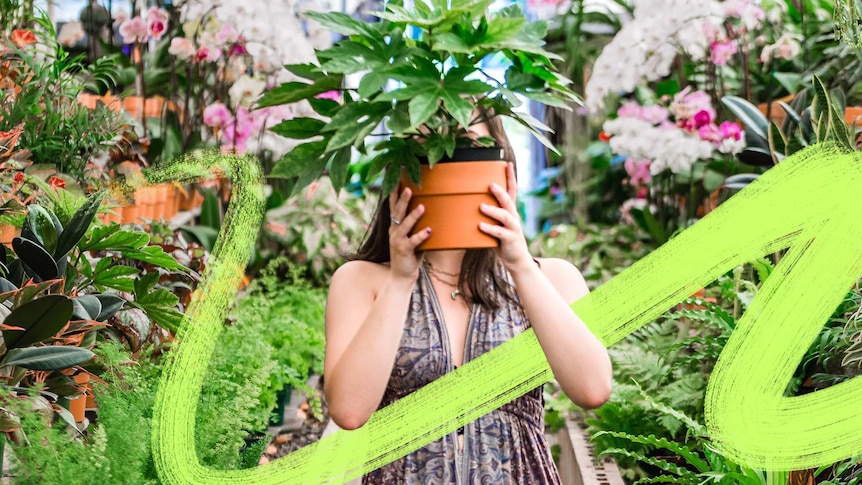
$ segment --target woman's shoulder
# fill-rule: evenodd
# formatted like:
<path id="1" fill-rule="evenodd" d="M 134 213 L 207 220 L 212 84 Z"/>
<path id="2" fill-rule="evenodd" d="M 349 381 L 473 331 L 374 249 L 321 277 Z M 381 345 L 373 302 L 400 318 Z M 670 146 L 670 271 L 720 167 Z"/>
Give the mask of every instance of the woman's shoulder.
<path id="1" fill-rule="evenodd" d="M 361 260 L 353 260 L 345 263 L 338 268 L 334 273 L 332 277 L 332 284 L 337 285 L 344 284 L 349 287 L 354 288 L 362 287 L 364 288 L 375 289 L 382 284 L 389 271 L 389 265 Z"/>
<path id="2" fill-rule="evenodd" d="M 543 272 L 548 273 L 560 274 L 579 275 L 581 274 L 578 268 L 568 260 L 560 258 L 535 258 Z"/>
<path id="3" fill-rule="evenodd" d="M 585 279 L 580 270 L 573 264 L 567 260 L 559 258 L 536 258 L 543 273 L 558 291 L 570 303 L 578 299 L 588 293 L 589 289 Z"/>

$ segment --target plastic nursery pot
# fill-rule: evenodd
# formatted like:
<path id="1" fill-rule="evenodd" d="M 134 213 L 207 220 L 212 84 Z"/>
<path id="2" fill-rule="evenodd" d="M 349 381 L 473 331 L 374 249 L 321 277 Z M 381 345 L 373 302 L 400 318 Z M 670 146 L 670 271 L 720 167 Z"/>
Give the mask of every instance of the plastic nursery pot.
<path id="1" fill-rule="evenodd" d="M 427 227 L 431 228 L 431 235 L 418 249 L 423 251 L 434 250 L 486 248 L 498 247 L 498 240 L 480 231 L 479 222 L 498 223 L 480 212 L 480 204 L 499 205 L 490 190 L 491 182 L 506 188 L 506 170 L 507 162 L 503 160 L 503 148 L 468 148 L 456 150 L 451 159 L 439 162 L 431 168 L 422 164 L 420 178 L 421 187 L 412 183 L 404 173 L 401 180 L 402 188 L 410 188 L 413 194 L 409 204 L 408 213 L 419 204 L 425 205 L 425 211 L 414 227 L 413 234 Z"/>
<path id="2" fill-rule="evenodd" d="M 290 397 L 292 392 L 292 388 L 290 385 L 286 385 L 283 389 L 276 392 L 276 405 L 270 416 L 269 425 L 272 426 L 280 426 L 284 424 L 284 415 L 286 406 L 290 401 Z"/>
<path id="3" fill-rule="evenodd" d="M 69 401 L 69 412 L 73 415 L 75 422 L 81 423 L 84 420 L 87 400 L 87 395 L 85 394 Z M 89 378 L 89 374 L 85 373 L 79 373 L 74 376 L 74 381 L 80 386 L 84 386 L 88 388 Z"/>

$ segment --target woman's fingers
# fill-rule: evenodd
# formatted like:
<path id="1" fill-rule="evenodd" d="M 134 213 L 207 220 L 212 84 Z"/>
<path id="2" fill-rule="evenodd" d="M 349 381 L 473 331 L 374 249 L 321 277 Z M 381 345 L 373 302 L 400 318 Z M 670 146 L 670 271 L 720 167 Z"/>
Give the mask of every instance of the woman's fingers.
<path id="1" fill-rule="evenodd" d="M 408 240 L 413 249 L 414 249 L 424 242 L 430 237 L 431 233 L 431 227 L 426 227 L 412 236 L 408 238 Z"/>
<path id="2" fill-rule="evenodd" d="M 501 208 L 502 208 L 509 212 L 516 213 L 516 210 L 514 201 L 508 192 L 496 183 L 492 183 L 490 188 L 491 192 L 499 202 Z"/>
<path id="3" fill-rule="evenodd" d="M 508 241 L 514 235 L 513 231 L 503 226 L 481 222 L 479 225 L 479 229 L 483 232 L 502 241 Z"/>
<path id="4" fill-rule="evenodd" d="M 400 223 L 404 219 L 409 201 L 412 195 L 412 191 L 408 188 L 405 188 L 400 194 L 391 213 L 393 218 Z"/>
<path id="5" fill-rule="evenodd" d="M 512 213 L 505 209 L 486 204 L 481 204 L 480 209 L 482 213 L 498 221 L 507 227 L 512 228 L 513 224 L 516 222 Z"/>
<path id="6" fill-rule="evenodd" d="M 424 205 L 419 204 L 408 214 L 401 219 L 400 220 L 400 224 L 398 225 L 398 229 L 408 235 L 413 228 L 417 221 L 424 213 L 425 209 Z"/>

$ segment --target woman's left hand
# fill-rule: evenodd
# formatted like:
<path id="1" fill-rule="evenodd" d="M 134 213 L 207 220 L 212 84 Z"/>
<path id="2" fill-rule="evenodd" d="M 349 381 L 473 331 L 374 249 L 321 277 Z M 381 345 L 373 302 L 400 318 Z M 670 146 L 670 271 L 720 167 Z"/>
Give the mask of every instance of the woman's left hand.
<path id="1" fill-rule="evenodd" d="M 509 163 L 506 170 L 507 184 L 507 190 L 492 182 L 490 188 L 491 192 L 496 198 L 500 207 L 484 204 L 480 205 L 480 211 L 485 215 L 498 221 L 500 225 L 491 224 L 483 222 L 479 223 L 479 229 L 483 232 L 500 240 L 500 246 L 494 249 L 495 254 L 499 257 L 507 270 L 512 271 L 535 264 L 529 251 L 523 231 L 516 203 L 517 189 L 513 163 Z"/>

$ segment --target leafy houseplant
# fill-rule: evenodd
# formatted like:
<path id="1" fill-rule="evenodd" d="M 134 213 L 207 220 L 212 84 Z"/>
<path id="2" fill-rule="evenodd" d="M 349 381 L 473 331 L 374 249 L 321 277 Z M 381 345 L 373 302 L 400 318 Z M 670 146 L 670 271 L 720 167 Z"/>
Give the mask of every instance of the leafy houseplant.
<path id="1" fill-rule="evenodd" d="M 528 23 L 518 6 L 512 5 L 492 14 L 487 12 L 492 0 L 424 0 L 407 9 L 396 2 L 388 4 L 385 11 L 374 14 L 382 20 L 371 25 L 341 13 L 311 13 L 313 20 L 346 37 L 329 49 L 317 51 L 318 66 L 307 64 L 286 66 L 289 71 L 308 82 L 289 82 L 267 92 L 258 102 L 259 108 L 307 101 L 317 113 L 330 119 L 293 118 L 271 128 L 277 135 L 308 141 L 296 147 L 275 164 L 270 177 L 293 179 L 295 191 L 309 184 L 327 170 L 337 192 L 348 182 L 350 161 L 353 147 L 363 154 L 373 153 L 369 178 L 383 173 L 382 194 L 388 195 L 406 172 L 405 182 L 426 185 L 433 165 L 448 158 L 460 158 L 455 149 L 493 146 L 494 140 L 489 137 L 471 138 L 470 129 L 491 117 L 506 116 L 523 125 L 549 148 L 554 149 L 543 133 L 548 128 L 528 114 L 514 111 L 525 98 L 552 106 L 568 107 L 567 101 L 579 100 L 566 86 L 571 82 L 555 72 L 551 59 L 560 58 L 544 50 L 545 23 Z M 482 68 L 488 58 L 499 55 L 511 62 L 501 83 Z M 382 123 L 384 140 L 374 141 L 367 139 Z M 340 90 L 343 103 L 319 95 Z M 361 76 L 356 87 L 345 87 L 346 76 Z M 453 175 L 465 181 L 473 177 L 458 168 Z M 476 181 L 484 193 L 491 180 Z M 496 173 L 504 176 L 503 164 Z M 429 205 L 426 216 L 434 211 Z"/>

